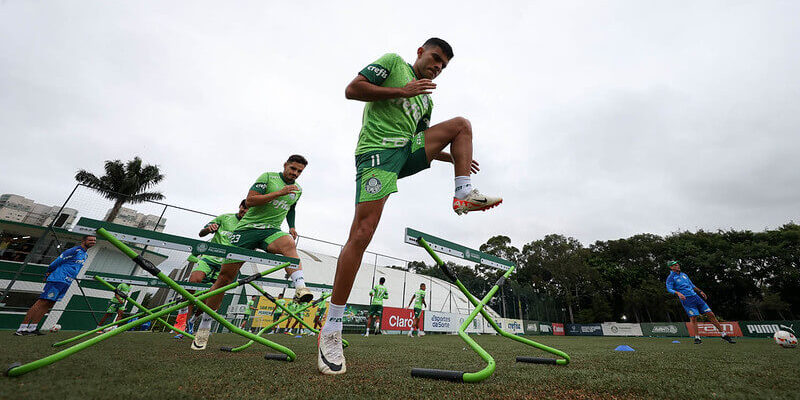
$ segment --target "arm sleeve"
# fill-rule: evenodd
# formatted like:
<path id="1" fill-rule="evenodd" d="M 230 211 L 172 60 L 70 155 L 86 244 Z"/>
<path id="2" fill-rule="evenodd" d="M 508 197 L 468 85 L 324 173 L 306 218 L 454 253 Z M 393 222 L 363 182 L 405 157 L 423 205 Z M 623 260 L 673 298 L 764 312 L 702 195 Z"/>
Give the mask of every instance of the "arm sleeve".
<path id="1" fill-rule="evenodd" d="M 207 228 L 212 224 L 222 225 L 222 221 L 221 221 L 219 216 L 216 217 L 205 225 L 204 228 Z"/>
<path id="2" fill-rule="evenodd" d="M 256 192 L 260 194 L 264 194 L 268 193 L 269 173 L 265 173 L 261 175 L 251 187 L 250 190 Z"/>
<path id="3" fill-rule="evenodd" d="M 399 56 L 392 53 L 384 55 L 374 62 L 370 64 L 360 71 L 359 74 L 365 77 L 370 82 L 380 87 L 388 77 L 396 63 Z"/>
<path id="4" fill-rule="evenodd" d="M 677 291 L 674 290 L 674 284 L 673 280 L 668 277 L 666 281 L 666 288 L 669 293 L 673 294 Z"/>
<path id="5" fill-rule="evenodd" d="M 53 272 L 57 268 L 65 262 L 68 258 L 72 257 L 75 253 L 75 249 L 72 248 L 67 250 L 62 253 L 52 262 L 50 264 L 47 271 L 49 273 Z"/>
<path id="6" fill-rule="evenodd" d="M 290 228 L 294 228 L 295 227 L 296 207 L 296 203 L 290 207 L 290 209 L 287 214 L 286 219 L 288 224 Z"/>

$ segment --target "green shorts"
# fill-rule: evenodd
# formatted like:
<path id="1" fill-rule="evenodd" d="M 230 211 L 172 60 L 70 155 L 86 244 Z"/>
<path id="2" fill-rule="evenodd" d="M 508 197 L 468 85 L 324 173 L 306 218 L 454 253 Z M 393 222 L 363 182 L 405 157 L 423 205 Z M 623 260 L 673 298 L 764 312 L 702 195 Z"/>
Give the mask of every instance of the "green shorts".
<path id="1" fill-rule="evenodd" d="M 106 313 L 115 313 L 122 309 L 123 308 L 123 304 L 112 302 L 110 302 L 107 311 L 106 309 Z"/>
<path id="2" fill-rule="evenodd" d="M 420 308 L 414 308 L 414 318 L 419 318 L 422 312 L 422 309 Z"/>
<path id="3" fill-rule="evenodd" d="M 368 313 L 369 317 L 370 316 L 382 315 L 383 309 L 383 305 L 379 305 L 373 304 L 374 305 L 370 305 Z"/>
<path id="4" fill-rule="evenodd" d="M 231 235 L 231 245 L 251 250 L 260 249 L 267 252 L 267 246 L 282 236 L 289 236 L 289 234 L 278 229 L 270 228 L 265 228 L 263 229 L 256 229 L 236 230 Z M 227 260 L 227 262 L 242 262 L 237 260 Z"/>
<path id="5" fill-rule="evenodd" d="M 397 179 L 412 175 L 429 168 L 430 164 L 427 159 L 424 148 L 425 140 L 425 131 L 414 135 L 413 139 L 403 147 L 372 151 L 356 155 L 356 203 L 378 200 L 398 191 L 397 186 Z"/>
<path id="6" fill-rule="evenodd" d="M 216 281 L 221 269 L 221 265 L 207 258 L 204 257 L 199 259 L 193 268 L 191 272 L 199 271 L 204 273 L 205 276 L 201 283 L 213 283 Z"/>

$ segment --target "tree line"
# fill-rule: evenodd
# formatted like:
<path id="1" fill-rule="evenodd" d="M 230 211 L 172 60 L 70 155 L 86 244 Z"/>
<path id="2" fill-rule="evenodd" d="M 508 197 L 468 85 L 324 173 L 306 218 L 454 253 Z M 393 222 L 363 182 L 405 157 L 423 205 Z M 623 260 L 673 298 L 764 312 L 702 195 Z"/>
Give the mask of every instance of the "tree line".
<path id="1" fill-rule="evenodd" d="M 669 260 L 677 260 L 693 282 L 708 295 L 708 302 L 717 316 L 725 320 L 752 320 L 795 319 L 800 313 L 800 225 L 789 223 L 776 229 L 757 232 L 746 230 L 679 232 L 663 237 L 652 234 L 640 234 L 624 239 L 595 242 L 587 247 L 574 238 L 556 234 L 551 234 L 523 245 L 521 249 L 511 245 L 511 239 L 506 236 L 493 236 L 479 250 L 516 262 L 518 269 L 489 305 L 506 317 L 569 323 L 588 323 L 608 321 L 648 322 L 688 320 L 676 296 L 666 292 L 665 281 L 670 271 L 666 264 Z M 502 272 L 478 265 L 470 266 L 449 263 L 465 286 L 479 297 L 490 289 Z M 447 280 L 437 266 L 413 261 L 409 266 L 414 272 Z"/>

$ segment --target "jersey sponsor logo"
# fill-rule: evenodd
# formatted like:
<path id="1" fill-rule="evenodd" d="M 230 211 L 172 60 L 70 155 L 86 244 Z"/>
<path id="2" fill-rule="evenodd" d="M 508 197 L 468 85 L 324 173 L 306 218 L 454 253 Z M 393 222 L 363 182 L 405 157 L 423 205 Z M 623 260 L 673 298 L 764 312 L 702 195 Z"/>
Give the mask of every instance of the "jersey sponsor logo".
<path id="1" fill-rule="evenodd" d="M 373 65 L 369 65 L 366 69 L 372 72 L 377 76 L 384 79 L 388 78 L 389 73 L 386 69 L 374 64 Z"/>
<path id="2" fill-rule="evenodd" d="M 253 186 L 258 189 L 265 190 L 267 186 L 267 184 L 265 183 L 257 183 Z"/>
<path id="3" fill-rule="evenodd" d="M 369 178 L 365 184 L 365 191 L 370 194 L 377 194 L 382 188 L 382 183 L 377 177 L 373 176 Z"/>
<path id="4" fill-rule="evenodd" d="M 274 199 L 276 200 L 272 200 L 270 204 L 272 204 L 275 208 L 282 209 L 286 211 L 289 211 L 290 207 L 289 203 L 285 200 L 280 200 Z"/>
<path id="5" fill-rule="evenodd" d="M 406 138 L 383 138 L 382 141 L 382 145 L 385 146 L 396 147 L 400 147 L 404 146 L 408 143 L 408 139 Z"/>

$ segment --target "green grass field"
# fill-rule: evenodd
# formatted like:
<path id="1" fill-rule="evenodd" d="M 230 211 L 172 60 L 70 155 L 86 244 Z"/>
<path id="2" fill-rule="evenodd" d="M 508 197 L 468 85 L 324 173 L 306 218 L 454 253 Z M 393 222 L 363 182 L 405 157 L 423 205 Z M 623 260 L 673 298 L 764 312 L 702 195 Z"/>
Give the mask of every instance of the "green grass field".
<path id="1" fill-rule="evenodd" d="M 285 335 L 268 335 L 272 339 L 293 349 L 299 356 L 293 363 L 263 360 L 266 349 L 256 344 L 241 353 L 225 353 L 217 350 L 221 345 L 236 346 L 246 341 L 233 334 L 213 335 L 206 352 L 190 351 L 188 340 L 173 340 L 170 335 L 153 333 L 124 333 L 57 363 L 16 378 L 0 377 L 0 399 L 124 398 L 304 398 L 463 398 L 656 398 L 660 399 L 739 398 L 800 398 L 800 349 L 781 349 L 768 339 L 739 339 L 739 343 L 730 345 L 717 338 L 707 338 L 702 345 L 693 345 L 688 338 L 680 338 L 681 344 L 671 344 L 672 339 L 642 338 L 593 338 L 538 336 L 533 339 L 565 351 L 573 358 L 569 366 L 519 364 L 514 362 L 516 355 L 545 356 L 542 352 L 496 336 L 482 335 L 476 340 L 497 360 L 496 374 L 481 383 L 468 384 L 410 378 L 412 366 L 473 371 L 482 367 L 481 360 L 455 336 L 429 335 L 423 338 L 385 335 L 367 337 L 345 335 L 352 345 L 347 351 L 347 375 L 335 377 L 321 376 L 316 369 L 316 339 L 312 337 L 296 338 Z M 13 337 L 11 332 L 1 332 L 5 336 L 0 353 L 0 364 L 4 367 L 15 361 L 28 362 L 56 352 L 51 343 L 71 336 L 73 332 L 61 332 L 40 337 Z M 613 352 L 618 344 L 629 344 L 636 352 Z"/>

